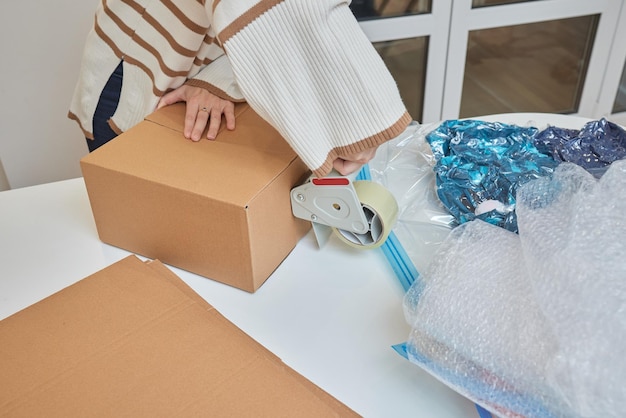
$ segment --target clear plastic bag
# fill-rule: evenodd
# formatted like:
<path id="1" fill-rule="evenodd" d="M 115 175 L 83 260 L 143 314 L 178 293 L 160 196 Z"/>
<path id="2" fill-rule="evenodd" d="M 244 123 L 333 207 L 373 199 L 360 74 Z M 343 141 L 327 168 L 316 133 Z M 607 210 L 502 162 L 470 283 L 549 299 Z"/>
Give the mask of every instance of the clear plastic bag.
<path id="1" fill-rule="evenodd" d="M 428 265 L 436 250 L 456 223 L 454 218 L 440 201 L 436 192 L 436 179 L 433 170 L 435 160 L 429 145 L 425 140 L 425 135 L 436 128 L 437 124 L 428 124 L 420 125 L 414 122 L 403 134 L 379 147 L 376 157 L 368 165 L 368 174 L 370 179 L 383 185 L 392 193 L 398 202 L 399 210 L 398 219 L 389 243 L 394 245 L 397 251 L 406 252 L 398 256 L 393 264 L 408 264 L 404 267 L 393 266 L 395 268 L 420 271 Z M 407 279 L 413 281 L 414 277 Z"/>

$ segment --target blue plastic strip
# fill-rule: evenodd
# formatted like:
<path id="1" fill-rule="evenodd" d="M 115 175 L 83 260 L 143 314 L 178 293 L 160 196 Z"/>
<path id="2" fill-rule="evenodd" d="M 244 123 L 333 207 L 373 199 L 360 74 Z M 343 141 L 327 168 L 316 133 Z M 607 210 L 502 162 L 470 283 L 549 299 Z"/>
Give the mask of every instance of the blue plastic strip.
<path id="1" fill-rule="evenodd" d="M 392 347 L 397 353 L 403 357 L 408 360 L 408 356 L 406 344 L 408 344 L 405 342 L 403 343 L 397 344 L 392 346 Z"/>
<path id="2" fill-rule="evenodd" d="M 416 268 L 410 259 L 396 236 L 392 231 L 389 235 L 385 243 L 381 247 L 382 250 L 390 264 L 402 286 L 405 292 L 407 292 L 411 286 L 418 278 L 419 274 Z"/>
<path id="3" fill-rule="evenodd" d="M 361 169 L 355 178 L 355 180 L 371 180 L 371 176 L 368 163 L 367 165 L 366 163 Z"/>
<path id="4" fill-rule="evenodd" d="M 419 276 L 417 269 L 407 254 L 400 242 L 392 231 L 389 235 L 386 241 L 381 247 L 382 250 L 396 275 L 406 293 Z M 368 164 L 364 164 L 354 180 L 372 180 Z"/>
<path id="5" fill-rule="evenodd" d="M 477 404 L 475 404 L 475 406 L 479 415 L 480 418 L 493 418 L 492 414 L 488 411 L 484 409 L 484 408 Z"/>

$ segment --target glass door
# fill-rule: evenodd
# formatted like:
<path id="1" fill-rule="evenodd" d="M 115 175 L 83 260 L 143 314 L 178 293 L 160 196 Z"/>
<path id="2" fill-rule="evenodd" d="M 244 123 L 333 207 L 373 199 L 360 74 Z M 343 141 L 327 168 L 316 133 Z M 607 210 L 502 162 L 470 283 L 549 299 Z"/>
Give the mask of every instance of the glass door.
<path id="1" fill-rule="evenodd" d="M 442 112 L 442 118 L 470 117 L 488 114 L 519 112 L 567 113 L 593 117 L 609 56 L 609 49 L 605 46 L 611 44 L 617 24 L 622 2 L 607 0 L 588 1 L 584 0 L 545 0 L 506 2 L 501 1 L 457 0 L 452 11 L 449 49 Z"/>
<path id="2" fill-rule="evenodd" d="M 464 0 L 352 0 L 351 7 L 361 26 L 384 60 L 399 86 L 403 98 L 413 118 L 424 123 L 445 119 L 511 112 L 539 112 L 570 113 L 591 118 L 606 116 L 626 122 L 626 44 L 620 40 L 626 39 L 626 0 Z"/>

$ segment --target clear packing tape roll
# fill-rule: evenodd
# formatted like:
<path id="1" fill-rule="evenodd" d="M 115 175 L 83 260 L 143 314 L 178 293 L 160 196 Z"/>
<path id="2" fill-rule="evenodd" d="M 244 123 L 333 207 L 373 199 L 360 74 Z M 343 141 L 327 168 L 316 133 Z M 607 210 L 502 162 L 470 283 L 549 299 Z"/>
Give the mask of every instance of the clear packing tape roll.
<path id="1" fill-rule="evenodd" d="M 460 226 L 437 196 L 436 160 L 425 136 L 441 125 L 412 125 L 403 135 L 379 147 L 376 156 L 357 177 L 379 183 L 395 196 L 399 208 L 397 222 L 382 248 L 407 293 L 403 303 L 406 319 L 412 329 L 407 342 L 394 347 L 411 361 L 468 398 L 493 414 L 505 417 L 572 417 L 621 416 L 626 409 L 626 361 L 622 355 L 626 346 L 626 214 L 626 160 L 614 161 L 599 179 L 580 167 L 568 162 L 558 164 L 553 173 L 527 182 L 518 190 L 516 208 L 519 231 L 515 233 L 480 219 L 470 220 Z M 544 129 L 547 125 L 579 130 L 589 120 L 552 114 L 552 120 L 537 123 L 534 119 L 548 116 L 526 115 L 497 115 L 484 119 Z"/>
<path id="2" fill-rule="evenodd" d="M 353 185 L 369 226 L 367 232 L 362 234 L 343 229 L 333 228 L 335 235 L 345 244 L 354 248 L 361 249 L 374 249 L 379 247 L 384 244 L 393 228 L 397 219 L 398 211 L 398 205 L 392 194 L 380 184 L 365 180 L 353 181 Z"/>

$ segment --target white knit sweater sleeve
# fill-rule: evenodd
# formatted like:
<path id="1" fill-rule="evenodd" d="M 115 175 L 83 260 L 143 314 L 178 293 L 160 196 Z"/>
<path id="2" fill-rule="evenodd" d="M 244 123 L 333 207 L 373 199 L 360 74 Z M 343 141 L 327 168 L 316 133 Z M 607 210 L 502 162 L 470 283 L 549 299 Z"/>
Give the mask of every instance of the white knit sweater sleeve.
<path id="1" fill-rule="evenodd" d="M 411 120 L 400 97 L 397 85 L 377 52 L 361 30 L 350 10 L 346 0 L 214 0 L 213 25 L 230 61 L 236 80 L 246 100 L 257 112 L 280 132 L 316 176 L 325 176 L 332 168 L 332 161 L 341 154 L 354 153 L 376 146 L 399 135 Z"/>

